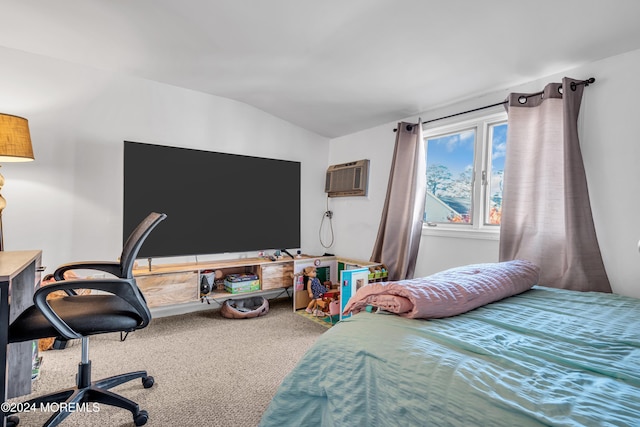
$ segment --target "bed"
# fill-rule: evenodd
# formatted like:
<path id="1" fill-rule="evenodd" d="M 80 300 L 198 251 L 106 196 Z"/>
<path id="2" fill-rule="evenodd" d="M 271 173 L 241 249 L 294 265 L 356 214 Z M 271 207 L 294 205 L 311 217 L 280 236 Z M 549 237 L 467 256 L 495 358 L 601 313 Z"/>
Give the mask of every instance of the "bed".
<path id="1" fill-rule="evenodd" d="M 401 313 L 371 312 L 371 295 L 365 297 L 364 309 L 339 323 L 322 335 L 284 380 L 262 418 L 260 426 L 627 426 L 640 425 L 640 300 L 619 295 L 552 289 L 530 282 L 525 290 L 515 289 L 512 295 L 491 302 L 475 301 L 476 308 L 463 307 L 463 313 L 440 318 L 416 319 Z"/>

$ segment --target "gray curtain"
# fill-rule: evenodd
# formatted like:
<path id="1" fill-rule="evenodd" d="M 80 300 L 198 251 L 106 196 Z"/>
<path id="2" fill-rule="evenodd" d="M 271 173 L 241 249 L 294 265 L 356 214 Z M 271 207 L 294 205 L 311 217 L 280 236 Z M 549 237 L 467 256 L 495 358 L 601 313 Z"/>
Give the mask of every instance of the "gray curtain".
<path id="1" fill-rule="evenodd" d="M 579 143 L 577 122 L 584 86 L 572 84 L 579 82 L 565 77 L 561 83 L 552 83 L 546 86 L 542 94 L 532 95 L 512 93 L 508 99 L 508 118 L 507 147 L 503 186 L 503 204 L 499 256 L 500 260 L 527 259 L 541 266 L 540 285 L 584 291 L 612 292 L 603 263 L 595 231 L 590 204 L 584 167 Z"/>
<path id="2" fill-rule="evenodd" d="M 417 125 L 403 122 L 398 124 L 394 152 L 384 207 L 376 241 L 372 252 L 371 261 L 384 263 L 388 268 L 389 280 L 399 280 L 413 277 L 421 235 L 426 194 L 426 166 L 425 149 L 422 134 L 422 124 L 420 120 Z"/>

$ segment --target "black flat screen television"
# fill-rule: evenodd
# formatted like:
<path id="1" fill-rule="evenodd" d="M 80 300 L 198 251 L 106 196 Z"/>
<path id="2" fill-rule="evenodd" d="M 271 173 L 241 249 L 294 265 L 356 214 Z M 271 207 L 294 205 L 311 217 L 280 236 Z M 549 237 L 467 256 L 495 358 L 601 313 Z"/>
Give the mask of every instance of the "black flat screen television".
<path id="1" fill-rule="evenodd" d="M 300 248 L 300 162 L 263 158 L 126 141 L 124 145 L 124 195 L 123 240 L 151 212 L 165 213 L 168 217 L 147 238 L 138 255 L 147 258 L 296 248 Z"/>

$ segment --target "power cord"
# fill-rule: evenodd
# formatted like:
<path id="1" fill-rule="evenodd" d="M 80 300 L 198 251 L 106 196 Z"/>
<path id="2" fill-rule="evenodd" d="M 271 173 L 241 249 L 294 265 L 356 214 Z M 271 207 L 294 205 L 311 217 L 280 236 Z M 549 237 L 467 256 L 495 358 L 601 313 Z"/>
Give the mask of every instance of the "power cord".
<path id="1" fill-rule="evenodd" d="M 333 212 L 329 210 L 328 203 L 329 199 L 327 195 L 327 209 L 323 214 L 319 230 L 319 239 L 322 246 L 326 249 L 330 248 L 334 242 L 334 233 L 333 226 L 332 222 Z M 329 245 L 325 245 L 322 235 L 322 231 L 324 224 L 326 218 L 328 218 L 328 224 L 329 222 L 331 240 Z"/>

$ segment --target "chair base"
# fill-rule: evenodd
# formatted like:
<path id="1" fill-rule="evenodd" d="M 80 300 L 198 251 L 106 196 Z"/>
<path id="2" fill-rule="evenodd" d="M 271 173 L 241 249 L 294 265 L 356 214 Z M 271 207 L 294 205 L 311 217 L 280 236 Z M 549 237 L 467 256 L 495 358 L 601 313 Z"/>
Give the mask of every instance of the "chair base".
<path id="1" fill-rule="evenodd" d="M 51 408 L 57 411 L 46 421 L 43 427 L 51 427 L 56 426 L 72 413 L 77 411 L 90 412 L 95 409 L 90 403 L 104 404 L 129 410 L 132 414 L 135 425 L 141 426 L 147 423 L 148 413 L 140 409 L 138 404 L 122 396 L 112 392 L 109 389 L 138 378 L 142 379 L 143 388 L 151 388 L 154 383 L 153 377 L 147 375 L 147 371 L 138 371 L 114 376 L 93 382 L 90 381 L 90 361 L 79 364 L 77 380 L 78 384 L 74 387 L 59 391 L 48 395 L 37 397 L 23 403 L 25 407 L 36 408 Z M 15 415 L 6 418 L 7 426 L 15 426 L 20 422 Z"/>

